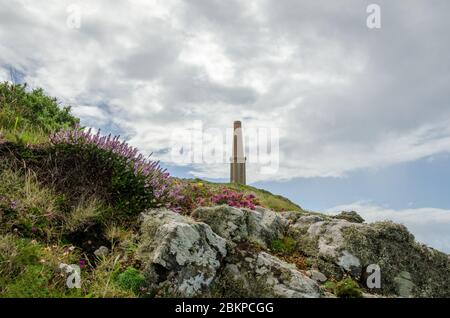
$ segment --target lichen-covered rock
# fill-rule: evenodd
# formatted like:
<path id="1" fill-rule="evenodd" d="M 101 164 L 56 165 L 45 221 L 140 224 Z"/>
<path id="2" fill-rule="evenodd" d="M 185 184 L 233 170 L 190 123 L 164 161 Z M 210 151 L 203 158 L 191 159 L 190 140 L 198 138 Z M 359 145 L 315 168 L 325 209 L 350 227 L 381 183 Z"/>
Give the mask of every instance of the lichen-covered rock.
<path id="1" fill-rule="evenodd" d="M 341 213 L 333 217 L 339 219 L 343 219 L 353 223 L 364 223 L 364 220 L 357 212 L 353 211 L 342 211 Z"/>
<path id="2" fill-rule="evenodd" d="M 367 274 L 365 270 L 368 265 L 375 264 L 380 267 L 381 281 L 381 288 L 372 292 L 388 295 L 398 295 L 404 297 L 450 297 L 450 262 L 447 255 L 415 242 L 414 238 L 404 226 L 390 222 L 379 222 L 371 224 L 354 223 L 342 218 L 312 215 L 300 215 L 291 220 L 288 233 L 299 242 L 298 249 L 309 257 L 308 261 L 328 277 L 342 278 L 347 274 L 363 282 Z"/>
<path id="3" fill-rule="evenodd" d="M 153 292 L 166 296 L 192 297 L 200 295 L 205 292 L 215 277 L 217 269 L 221 266 L 221 261 L 227 254 L 225 240 L 213 232 L 207 224 L 196 222 L 189 218 L 180 215 L 166 209 L 156 209 L 148 211 L 142 215 L 141 240 L 138 251 L 139 258 L 146 264 L 145 270 L 150 288 Z"/>
<path id="4" fill-rule="evenodd" d="M 221 272 L 213 287 L 213 295 L 224 297 L 272 297 L 295 298 L 312 298 L 321 297 L 319 285 L 313 280 L 306 275 L 297 270 L 294 265 L 285 262 L 265 252 L 253 252 L 240 250 L 227 258 L 227 264 Z"/>
<path id="5" fill-rule="evenodd" d="M 235 242 L 240 242 L 248 237 L 247 216 L 247 210 L 235 208 L 225 205 L 221 205 L 223 206 L 199 208 L 194 211 L 191 215 L 194 219 L 207 224 L 212 228 L 215 233 L 228 240 Z"/>
<path id="6" fill-rule="evenodd" d="M 322 283 L 327 281 L 327 277 L 322 273 L 319 271 L 313 269 L 311 270 L 306 271 L 306 275 L 315 281 Z"/>
<path id="7" fill-rule="evenodd" d="M 230 241 L 235 243 L 244 242 L 253 242 L 265 247 L 269 246 L 272 241 L 283 236 L 287 228 L 288 221 L 279 214 L 270 210 L 258 207 L 256 210 L 244 209 L 239 209 L 224 205 L 223 206 L 198 208 L 192 213 L 192 217 L 199 221 L 204 222 L 211 226 L 214 232 Z"/>
<path id="8" fill-rule="evenodd" d="M 328 277 L 342 278 L 344 274 L 349 274 L 355 277 L 359 277 L 361 273 L 362 267 L 357 257 L 346 250 L 342 248 L 344 243 L 343 229 L 353 226 L 362 226 L 361 224 L 351 223 L 342 219 L 335 219 L 327 216 L 323 216 L 315 215 L 301 215 L 291 222 L 288 232 L 290 237 L 292 237 L 298 242 L 297 247 L 300 251 L 309 257 L 309 261 L 311 265 L 317 268 Z"/>
<path id="9" fill-rule="evenodd" d="M 379 222 L 360 227 L 349 227 L 343 231 L 344 242 L 343 247 L 353 254 L 357 256 L 363 265 L 376 264 L 380 266 L 381 272 L 381 289 L 384 294 L 394 294 L 406 297 L 450 297 L 450 262 L 447 255 L 436 250 L 415 242 L 413 235 L 402 225 L 389 222 Z"/>
<path id="10" fill-rule="evenodd" d="M 306 212 L 287 212 L 277 213 L 260 207 L 256 210 L 238 209 L 226 206 L 200 208 L 194 211 L 189 218 L 165 209 L 157 209 L 148 211 L 142 215 L 142 232 L 138 255 L 144 265 L 149 289 L 159 296 L 195 297 L 333 297 L 326 285 L 330 282 L 336 281 L 348 289 L 344 282 L 351 282 L 365 298 L 371 295 L 394 297 L 450 297 L 450 260 L 448 255 L 417 243 L 404 226 L 388 222 L 381 222 L 369 224 L 361 223 L 355 214 L 344 214 L 345 218 Z M 279 251 L 274 257 L 273 242 L 287 237 L 296 243 L 292 252 L 302 256 L 308 269 L 305 273 L 297 269 L 296 265 L 287 263 L 279 258 L 289 261 L 289 250 Z M 372 273 L 380 273 L 381 287 L 370 289 L 367 283 L 370 277 L 371 287 L 376 279 Z M 349 294 L 342 292 L 341 297 Z"/>

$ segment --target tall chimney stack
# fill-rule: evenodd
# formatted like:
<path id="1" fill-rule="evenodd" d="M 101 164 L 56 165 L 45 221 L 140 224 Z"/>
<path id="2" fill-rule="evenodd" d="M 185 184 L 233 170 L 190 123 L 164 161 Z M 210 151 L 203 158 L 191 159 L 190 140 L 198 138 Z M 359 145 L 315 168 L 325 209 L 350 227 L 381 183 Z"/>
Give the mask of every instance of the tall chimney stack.
<path id="1" fill-rule="evenodd" d="M 240 121 L 234 121 L 233 142 L 233 146 L 231 162 L 230 167 L 230 183 L 236 183 L 246 185 L 246 157 L 244 156 L 243 139 L 242 130 L 242 126 Z"/>

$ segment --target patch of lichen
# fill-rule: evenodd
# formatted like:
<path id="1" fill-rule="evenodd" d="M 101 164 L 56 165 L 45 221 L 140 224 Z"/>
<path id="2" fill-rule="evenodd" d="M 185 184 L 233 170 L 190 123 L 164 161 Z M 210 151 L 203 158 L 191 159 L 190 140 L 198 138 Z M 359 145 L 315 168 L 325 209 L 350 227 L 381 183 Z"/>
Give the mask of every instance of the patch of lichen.
<path id="1" fill-rule="evenodd" d="M 260 248 L 256 246 L 244 244 L 239 244 L 236 249 L 230 251 L 223 263 L 209 289 L 209 297 L 232 298 L 250 298 L 273 297 L 270 286 L 267 284 L 265 275 L 258 275 L 246 259 L 253 259 L 259 253 Z"/>
<path id="2" fill-rule="evenodd" d="M 385 295 L 398 293 L 398 289 L 395 279 L 401 271 L 405 271 L 411 274 L 412 281 L 416 287 L 413 291 L 415 297 L 450 297 L 450 261 L 447 255 L 422 245 L 415 242 L 413 235 L 402 225 L 396 224 L 392 222 L 377 222 L 370 226 L 362 227 L 351 227 L 344 229 L 343 234 L 345 242 L 344 247 L 352 254 L 359 258 L 363 266 L 371 264 L 378 264 L 381 269 L 381 292 Z"/>
<path id="3" fill-rule="evenodd" d="M 319 250 L 318 245 L 318 239 L 314 237 L 307 235 L 307 231 L 308 227 L 302 228 L 289 229 L 288 236 L 293 238 L 296 242 L 296 250 L 300 252 L 305 255 L 314 257 L 318 255 Z"/>

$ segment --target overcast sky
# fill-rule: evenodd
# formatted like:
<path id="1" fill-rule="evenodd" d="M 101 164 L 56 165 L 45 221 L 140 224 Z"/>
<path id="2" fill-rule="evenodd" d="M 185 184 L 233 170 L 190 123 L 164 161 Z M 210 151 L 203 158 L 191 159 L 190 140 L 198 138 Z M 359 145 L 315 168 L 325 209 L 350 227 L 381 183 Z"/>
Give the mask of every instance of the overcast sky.
<path id="1" fill-rule="evenodd" d="M 420 1 L 346 1 L 256 0 L 122 1 L 0 0 L 0 80 L 9 80 L 12 69 L 18 81 L 25 81 L 33 87 L 42 87 L 50 94 L 71 105 L 84 124 L 122 135 L 145 153 L 152 152 L 167 165 L 175 176 L 194 176 L 222 180 L 228 178 L 229 168 L 226 164 L 175 165 L 170 158 L 171 133 L 174 129 L 190 128 L 194 122 L 200 122 L 204 128 L 226 129 L 239 118 L 245 127 L 274 127 L 279 129 L 279 168 L 276 174 L 262 174 L 256 165 L 250 165 L 248 179 L 269 189 L 276 189 L 307 208 L 335 211 L 345 207 L 356 207 L 371 220 L 391 218 L 408 225 L 421 240 L 450 252 L 450 239 L 441 228 L 450 225 L 448 196 L 443 193 L 442 187 L 450 189 L 450 182 L 439 181 L 438 168 L 449 164 L 450 138 L 450 43 L 448 39 L 450 3 L 446 0 Z M 373 2 L 381 7 L 381 29 L 368 29 L 366 7 Z M 437 176 L 420 188 L 424 166 Z M 79 8 L 81 13 L 79 29 L 67 22 Z M 417 229 L 418 218 L 410 215 L 425 215 L 429 223 Z M 417 193 L 430 194 L 429 200 L 416 200 Z M 400 170 L 406 172 L 393 178 L 384 177 Z M 361 178 L 381 181 L 361 184 Z M 392 195 L 397 190 L 402 202 Z"/>

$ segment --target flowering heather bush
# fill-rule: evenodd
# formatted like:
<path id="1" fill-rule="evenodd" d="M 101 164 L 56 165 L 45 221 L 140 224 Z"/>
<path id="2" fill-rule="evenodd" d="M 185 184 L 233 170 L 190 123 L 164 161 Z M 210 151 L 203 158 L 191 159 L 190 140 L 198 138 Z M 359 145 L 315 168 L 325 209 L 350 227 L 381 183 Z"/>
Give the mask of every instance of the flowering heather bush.
<path id="1" fill-rule="evenodd" d="M 254 194 L 245 195 L 241 193 L 228 189 L 223 189 L 221 193 L 215 195 L 210 199 L 213 203 L 218 205 L 222 204 L 226 204 L 233 207 L 240 208 L 248 208 L 254 210 L 259 203 Z"/>
<path id="2" fill-rule="evenodd" d="M 211 201 L 211 197 L 214 195 L 209 188 L 204 186 L 202 183 L 197 183 L 193 184 L 189 183 L 183 183 L 181 182 L 179 186 L 181 189 L 182 198 L 178 201 L 180 208 L 181 212 L 188 214 L 196 208 L 200 206 L 208 206 L 212 205 Z"/>
<path id="3" fill-rule="evenodd" d="M 200 206 L 211 206 L 225 204 L 238 208 L 248 208 L 254 210 L 260 203 L 254 194 L 250 194 L 246 195 L 243 193 L 226 188 L 212 189 L 201 182 L 198 182 L 193 184 L 189 183 L 185 184 L 182 190 L 183 198 L 179 203 L 184 212 L 189 212 Z"/>
<path id="4" fill-rule="evenodd" d="M 57 147 L 67 150 L 74 149 L 78 152 L 87 152 L 91 160 L 95 161 L 112 170 L 111 179 L 115 194 L 119 196 L 119 204 L 120 208 L 136 212 L 140 212 L 145 208 L 164 205 L 175 210 L 177 209 L 177 203 L 181 198 L 180 193 L 180 188 L 176 186 L 173 179 L 166 170 L 161 168 L 158 161 L 153 161 L 138 153 L 137 149 L 129 145 L 124 141 L 120 141 L 118 136 L 112 137 L 110 133 L 108 136 L 101 136 L 99 131 L 94 135 L 91 129 L 85 130 L 77 126 L 75 128 L 60 131 L 50 135 L 50 142 Z"/>

